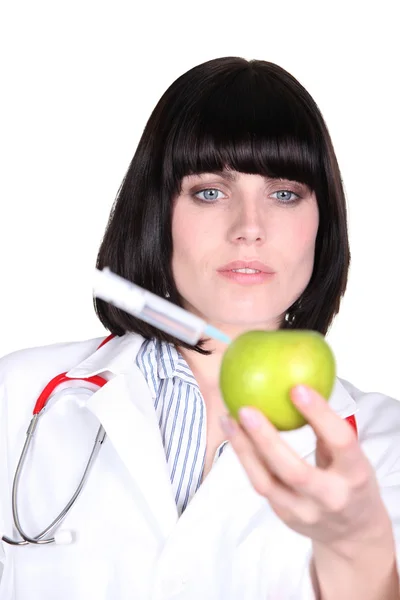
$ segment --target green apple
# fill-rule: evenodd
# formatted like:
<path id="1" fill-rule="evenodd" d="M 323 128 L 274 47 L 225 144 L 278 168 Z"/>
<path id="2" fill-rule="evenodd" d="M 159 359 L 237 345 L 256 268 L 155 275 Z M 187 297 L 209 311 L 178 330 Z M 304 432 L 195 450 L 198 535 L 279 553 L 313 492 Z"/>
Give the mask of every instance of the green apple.
<path id="1" fill-rule="evenodd" d="M 290 397 L 290 389 L 299 384 L 304 384 L 314 389 L 328 401 L 334 385 L 336 372 L 335 358 L 324 337 L 320 333 L 310 330 L 292 330 L 260 331 L 256 330 L 244 333 L 231 342 L 223 356 L 220 372 L 220 387 L 224 401 L 231 415 L 237 419 L 239 409 L 244 406 L 252 406 L 258 409 L 280 430 L 290 430 L 298 428 L 306 424 L 306 420 L 293 404 Z"/>

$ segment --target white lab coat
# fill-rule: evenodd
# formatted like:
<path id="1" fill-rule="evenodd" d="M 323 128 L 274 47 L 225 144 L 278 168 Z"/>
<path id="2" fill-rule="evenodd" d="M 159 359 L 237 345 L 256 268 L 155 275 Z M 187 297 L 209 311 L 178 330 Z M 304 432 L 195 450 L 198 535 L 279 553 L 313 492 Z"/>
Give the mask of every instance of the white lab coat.
<path id="1" fill-rule="evenodd" d="M 11 489 L 13 477 L 35 401 L 46 383 L 59 372 L 67 371 L 72 378 L 101 374 L 110 381 L 95 393 L 79 387 L 69 387 L 55 396 L 48 411 L 42 416 L 21 481 L 19 501 L 22 526 L 32 535 L 38 534 L 59 513 L 75 489 L 87 460 L 99 423 L 103 423 L 107 436 L 84 490 L 62 526 L 75 532 L 75 542 L 67 546 L 11 546 L 0 543 L 0 563 L 5 562 L 0 585 L 0 600 L 168 600 L 310 600 L 314 597 L 309 576 L 310 540 L 290 530 L 275 516 L 265 499 L 254 491 L 232 448 L 228 446 L 183 514 L 178 518 L 157 420 L 147 383 L 135 364 L 135 357 L 143 339 L 133 333 L 112 340 L 96 351 L 100 340 L 61 344 L 16 352 L 0 360 L 0 530 L 11 536 L 17 536 L 12 524 Z M 399 548 L 400 541 L 400 403 L 381 394 L 364 394 L 343 380 L 338 380 L 329 404 L 343 418 L 356 413 L 361 445 L 377 471 L 383 497 L 392 518 Z M 297 452 L 309 462 L 314 463 L 315 436 L 309 425 L 298 430 L 281 434 Z"/>

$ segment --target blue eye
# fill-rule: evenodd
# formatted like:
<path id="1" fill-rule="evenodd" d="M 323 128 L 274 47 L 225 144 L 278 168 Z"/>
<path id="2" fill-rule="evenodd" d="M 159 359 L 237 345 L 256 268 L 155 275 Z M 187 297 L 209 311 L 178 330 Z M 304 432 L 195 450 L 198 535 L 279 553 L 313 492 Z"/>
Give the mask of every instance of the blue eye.
<path id="1" fill-rule="evenodd" d="M 195 197 L 205 202 L 209 202 L 210 203 L 215 201 L 219 199 L 218 194 L 222 194 L 223 193 L 219 190 L 215 188 L 207 188 L 193 194 Z"/>
<path id="2" fill-rule="evenodd" d="M 299 195 L 289 190 L 279 190 L 273 193 L 273 195 L 278 193 L 278 197 L 276 198 L 280 203 L 285 204 L 290 204 L 294 203 L 300 199 Z M 295 198 L 292 197 L 295 196 Z"/>
<path id="3" fill-rule="evenodd" d="M 206 188 L 199 191 L 194 194 L 194 197 L 199 200 L 206 203 L 213 203 L 226 196 L 219 189 L 215 188 Z M 293 204 L 301 199 L 299 195 L 289 190 L 278 190 L 271 195 L 277 199 L 278 203 L 285 204 Z"/>

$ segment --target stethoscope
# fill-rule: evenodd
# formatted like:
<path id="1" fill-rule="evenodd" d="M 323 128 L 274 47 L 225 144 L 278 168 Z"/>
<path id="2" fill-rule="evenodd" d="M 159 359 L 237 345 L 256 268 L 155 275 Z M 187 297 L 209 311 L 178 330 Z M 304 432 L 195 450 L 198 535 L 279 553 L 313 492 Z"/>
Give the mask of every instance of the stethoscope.
<path id="1" fill-rule="evenodd" d="M 98 375 L 86 378 L 73 378 L 67 377 L 66 372 L 58 375 L 49 382 L 43 390 L 37 400 L 33 411 L 33 415 L 26 434 L 26 438 L 14 477 L 12 491 L 12 511 L 15 527 L 23 539 L 19 541 L 12 539 L 5 535 L 1 536 L 2 541 L 15 546 L 21 546 L 29 544 L 69 544 L 72 540 L 72 533 L 68 530 L 59 530 L 51 537 L 45 537 L 63 521 L 80 495 L 92 466 L 106 437 L 106 433 L 102 425 L 98 429 L 90 455 L 80 481 L 74 493 L 68 503 L 54 520 L 40 533 L 34 537 L 27 535 L 22 528 L 19 517 L 18 508 L 18 488 L 25 459 L 39 420 L 50 398 L 58 386 L 69 381 L 80 381 L 96 385 L 100 388 L 107 383 L 106 379 Z M 96 349 L 99 349 L 115 336 L 110 334 Z"/>
<path id="2" fill-rule="evenodd" d="M 19 546 L 30 544 L 69 544 L 72 540 L 72 533 L 68 530 L 58 530 L 53 537 L 44 537 L 50 532 L 56 528 L 65 518 L 80 495 L 92 466 L 106 437 L 106 433 L 102 425 L 98 428 L 91 453 L 80 481 L 74 493 L 68 503 L 48 527 L 34 537 L 27 535 L 22 528 L 19 518 L 17 497 L 18 493 L 18 487 L 25 459 L 40 416 L 42 415 L 49 399 L 58 386 L 68 381 L 81 381 L 96 385 L 101 389 L 108 381 L 99 375 L 86 378 L 68 378 L 65 373 L 61 373 L 52 379 L 42 391 L 35 405 L 32 418 L 26 436 L 25 443 L 17 467 L 14 478 L 12 492 L 12 513 L 15 526 L 23 540 L 17 541 L 3 535 L 1 539 L 8 544 Z M 356 416 L 352 415 L 346 418 L 357 434 Z M 110 335 L 103 340 L 98 349 L 115 336 Z"/>

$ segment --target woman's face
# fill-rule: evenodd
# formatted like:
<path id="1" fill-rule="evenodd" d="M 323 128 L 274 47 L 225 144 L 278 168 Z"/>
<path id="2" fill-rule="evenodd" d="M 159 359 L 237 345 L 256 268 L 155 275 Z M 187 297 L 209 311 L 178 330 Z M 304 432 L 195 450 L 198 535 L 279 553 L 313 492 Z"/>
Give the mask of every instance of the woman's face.
<path id="1" fill-rule="evenodd" d="M 180 194 L 174 200 L 172 220 L 173 253 L 172 264 L 173 276 L 185 308 L 216 326 L 232 333 L 250 329 L 277 329 L 287 309 L 301 294 L 309 282 L 313 268 L 315 244 L 319 221 L 318 207 L 315 195 L 305 184 L 230 171 L 187 176 L 183 179 Z M 239 268 L 249 267 L 258 272 L 234 272 Z"/>

